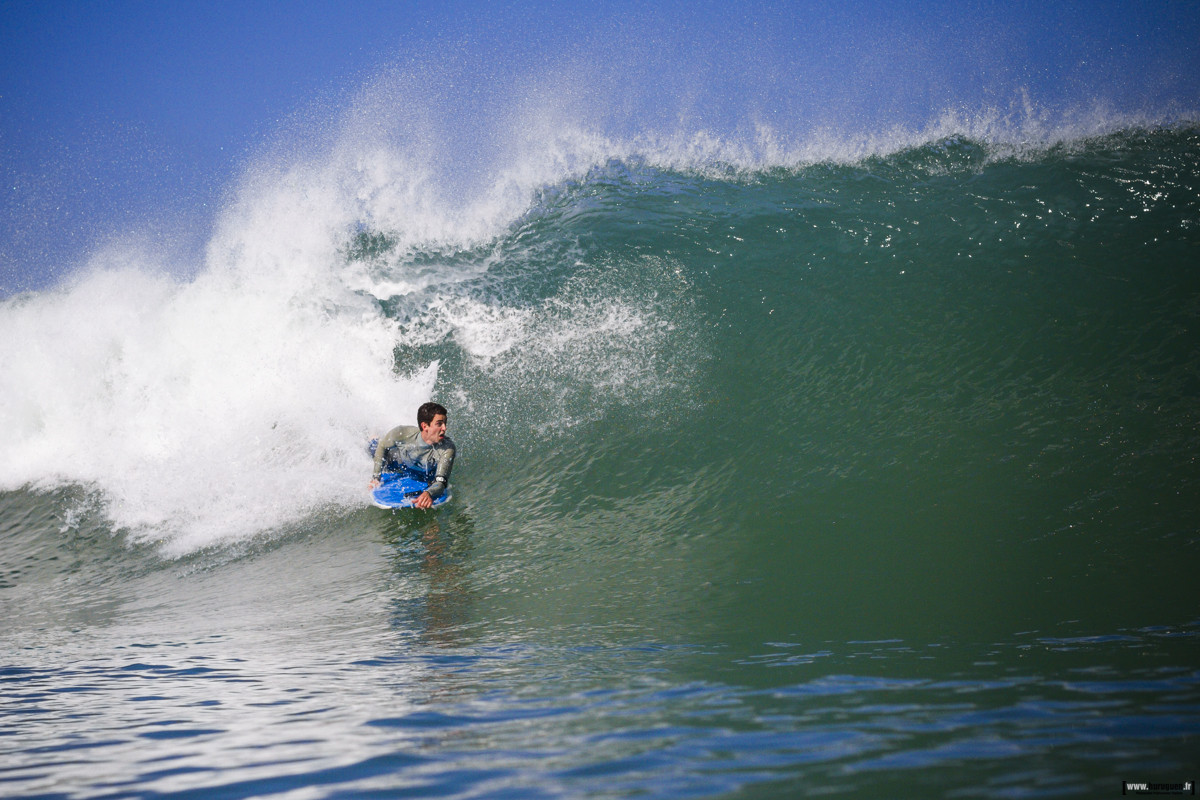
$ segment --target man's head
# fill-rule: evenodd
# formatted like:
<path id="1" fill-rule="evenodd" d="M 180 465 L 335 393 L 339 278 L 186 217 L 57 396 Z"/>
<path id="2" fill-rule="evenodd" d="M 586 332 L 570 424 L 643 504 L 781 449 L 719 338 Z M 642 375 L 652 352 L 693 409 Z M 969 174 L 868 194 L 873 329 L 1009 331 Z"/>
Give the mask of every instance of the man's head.
<path id="1" fill-rule="evenodd" d="M 447 425 L 448 414 L 445 408 L 438 403 L 428 402 L 420 406 L 417 413 L 417 422 L 423 439 L 429 444 L 435 444 L 444 438 Z"/>

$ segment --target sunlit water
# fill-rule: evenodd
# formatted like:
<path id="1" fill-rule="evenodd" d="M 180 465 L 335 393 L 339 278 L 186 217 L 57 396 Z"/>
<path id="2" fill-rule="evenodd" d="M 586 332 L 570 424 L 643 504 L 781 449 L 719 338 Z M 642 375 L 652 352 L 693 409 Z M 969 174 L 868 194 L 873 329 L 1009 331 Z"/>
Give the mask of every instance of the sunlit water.
<path id="1" fill-rule="evenodd" d="M 530 177 L 527 195 L 501 180 L 468 215 L 419 214 L 394 154 L 350 148 L 325 161 L 257 173 L 223 216 L 203 269 L 184 281 L 162 275 L 147 255 L 113 250 L 65 286 L 8 298 L 0 309 L 0 681 L 0 792 L 37 797 L 396 797 L 786 797 L 823 793 L 900 797 L 1115 796 L 1124 781 L 1194 779 L 1200 700 L 1194 579 L 1200 410 L 1200 138 L 1187 126 L 1031 145 L 946 135 L 854 158 L 758 164 L 615 148 Z M 431 395 L 451 408 L 450 429 L 461 450 L 451 505 L 429 513 L 368 508 L 366 438 L 408 418 Z"/>

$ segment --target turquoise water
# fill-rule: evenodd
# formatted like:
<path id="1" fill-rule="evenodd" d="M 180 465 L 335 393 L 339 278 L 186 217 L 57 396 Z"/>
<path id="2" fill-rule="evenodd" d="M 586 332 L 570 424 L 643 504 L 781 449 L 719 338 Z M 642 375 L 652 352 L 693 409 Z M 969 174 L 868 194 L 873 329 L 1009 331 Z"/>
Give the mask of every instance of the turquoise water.
<path id="1" fill-rule="evenodd" d="M 168 277 L 130 255 L 94 266 L 66 285 L 4 300 L 0 523 L 0 775 L 6 795 L 28 797 L 477 797 L 1114 796 L 1123 781 L 1181 781 L 1197 778 L 1200 619 L 1194 597 L 1200 464 L 1200 131 L 1180 125 L 1029 144 L 947 135 L 857 157 L 759 165 L 623 151 L 483 198 L 461 216 L 407 200 L 388 164 L 346 161 L 251 179 L 216 230 L 205 267 L 186 279 Z M 386 512 L 367 506 L 365 439 L 409 418 L 429 396 L 446 404 L 459 451 L 452 504 L 432 512 Z"/>

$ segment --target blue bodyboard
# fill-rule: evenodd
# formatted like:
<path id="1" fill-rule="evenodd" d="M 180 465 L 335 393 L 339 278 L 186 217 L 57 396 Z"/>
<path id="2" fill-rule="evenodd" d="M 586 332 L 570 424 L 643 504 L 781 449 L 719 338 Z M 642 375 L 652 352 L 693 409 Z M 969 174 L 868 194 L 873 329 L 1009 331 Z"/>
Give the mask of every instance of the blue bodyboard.
<path id="1" fill-rule="evenodd" d="M 380 508 L 391 509 L 413 507 L 413 502 L 417 496 L 428 488 L 429 484 L 416 479 L 405 473 L 399 472 L 383 472 L 380 477 L 381 485 L 372 491 L 372 504 Z M 441 495 L 433 500 L 433 507 L 441 506 L 451 498 L 449 489 Z"/>

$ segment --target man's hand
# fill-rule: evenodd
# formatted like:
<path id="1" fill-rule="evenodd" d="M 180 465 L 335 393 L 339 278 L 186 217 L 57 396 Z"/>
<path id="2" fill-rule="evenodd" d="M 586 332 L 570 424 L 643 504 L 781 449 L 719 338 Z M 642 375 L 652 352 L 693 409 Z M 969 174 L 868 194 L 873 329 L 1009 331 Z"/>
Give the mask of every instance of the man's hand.
<path id="1" fill-rule="evenodd" d="M 372 490 L 377 488 L 381 485 L 381 481 L 378 479 L 372 479 L 367 487 Z"/>
<path id="2" fill-rule="evenodd" d="M 432 505 L 433 501 L 427 491 L 423 491 L 413 500 L 413 507 L 420 509 L 429 509 Z"/>

